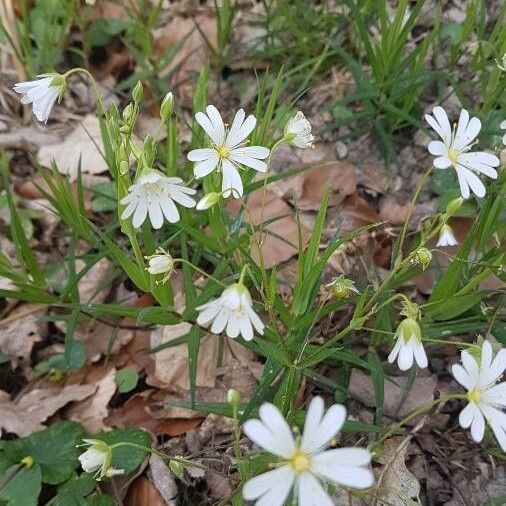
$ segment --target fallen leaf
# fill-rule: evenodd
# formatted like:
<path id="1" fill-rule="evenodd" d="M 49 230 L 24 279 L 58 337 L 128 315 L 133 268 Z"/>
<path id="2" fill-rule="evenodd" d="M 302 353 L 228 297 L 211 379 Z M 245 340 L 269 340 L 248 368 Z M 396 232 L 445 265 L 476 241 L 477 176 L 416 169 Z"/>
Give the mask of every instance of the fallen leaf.
<path id="1" fill-rule="evenodd" d="M 122 406 L 112 409 L 106 422 L 110 427 L 129 428 L 142 428 L 158 436 L 164 435 L 174 437 L 182 435 L 188 431 L 194 429 L 199 426 L 202 420 L 201 418 L 167 418 L 169 414 L 162 405 L 162 403 L 167 394 L 160 390 L 146 390 L 130 397 Z"/>
<path id="2" fill-rule="evenodd" d="M 148 476 L 150 477 L 153 484 L 163 498 L 167 506 L 176 506 L 176 498 L 178 490 L 176 480 L 169 468 L 166 462 L 156 455 L 152 454 L 149 459 Z"/>
<path id="3" fill-rule="evenodd" d="M 407 450 L 412 437 L 404 438 L 400 437 L 387 439 L 382 447 L 384 451 L 380 457 L 380 461 L 383 465 L 381 473 L 377 481 L 375 492 L 376 499 L 375 504 L 383 506 L 412 506 L 421 504 L 419 499 L 420 489 L 420 485 L 417 479 L 407 468 L 405 463 Z"/>
<path id="4" fill-rule="evenodd" d="M 66 410 L 66 418 L 81 423 L 89 433 L 97 433 L 102 431 L 108 427 L 104 422 L 109 413 L 108 408 L 108 404 L 114 395 L 117 387 L 115 379 L 116 369 L 114 368 L 104 371 L 100 367 L 100 372 L 104 375 L 95 381 L 90 381 L 89 377 L 85 378 L 86 384 L 91 385 L 95 390 L 92 396 L 72 406 Z"/>
<path id="5" fill-rule="evenodd" d="M 75 181 L 77 177 L 79 164 L 80 162 L 83 176 L 83 181 L 87 187 L 98 181 L 104 181 L 103 177 L 97 177 L 97 175 L 107 172 L 108 168 L 102 153 L 104 149 L 101 137 L 100 126 L 98 118 L 93 114 L 88 114 L 78 126 L 61 142 L 52 144 L 47 142 L 42 145 L 38 152 L 37 158 L 42 165 L 50 166 L 53 160 L 55 162 L 60 172 L 69 176 L 70 181 Z"/>
<path id="6" fill-rule="evenodd" d="M 19 398 L 18 400 L 12 401 L 4 396 L 0 399 L 0 427 L 9 433 L 13 433 L 19 436 L 26 436 L 36 431 L 45 429 L 43 423 L 60 409 L 71 402 L 80 401 L 92 395 L 95 391 L 96 386 L 88 385 L 69 385 L 62 388 L 57 387 L 42 389 L 34 389 Z"/>
<path id="7" fill-rule="evenodd" d="M 40 321 L 47 311 L 47 306 L 38 304 L 22 304 L 14 309 L 7 317 L 0 321 L 0 351 L 9 358 L 13 367 L 15 367 L 19 361 L 24 362 L 29 362 L 32 349 L 35 343 L 40 341 L 45 335 L 47 331 L 47 324 Z"/>
<path id="8" fill-rule="evenodd" d="M 388 416 L 401 418 L 411 413 L 422 406 L 434 400 L 434 392 L 438 384 L 437 375 L 429 376 L 417 376 L 410 387 L 408 378 L 404 376 L 392 376 L 391 381 L 387 380 L 384 381 L 384 413 Z M 368 407 L 375 407 L 375 398 L 374 389 L 371 377 L 363 372 L 355 368 L 352 371 L 348 389 L 348 394 Z M 404 389 L 409 387 L 409 391 Z"/>
<path id="9" fill-rule="evenodd" d="M 126 506 L 139 506 L 143 505 L 156 506 L 167 506 L 168 503 L 166 502 L 161 494 L 149 479 L 143 476 L 140 476 L 134 480 L 129 488 L 123 503 Z"/>
<path id="10" fill-rule="evenodd" d="M 113 269 L 113 265 L 107 258 L 103 257 L 92 265 L 79 281 L 78 288 L 79 296 L 81 303 L 87 303 L 91 302 L 98 304 L 103 302 L 111 290 L 110 277 Z M 79 272 L 86 267 L 86 262 L 80 259 L 76 259 L 76 271 Z"/>

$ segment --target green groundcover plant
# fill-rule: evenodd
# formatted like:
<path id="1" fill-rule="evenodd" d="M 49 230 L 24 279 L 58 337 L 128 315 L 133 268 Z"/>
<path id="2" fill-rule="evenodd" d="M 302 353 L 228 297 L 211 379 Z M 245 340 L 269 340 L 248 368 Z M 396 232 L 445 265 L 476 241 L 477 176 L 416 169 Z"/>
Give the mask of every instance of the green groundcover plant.
<path id="1" fill-rule="evenodd" d="M 249 500 L 260 506 L 333 504 L 332 493 L 339 486 L 370 500 L 377 494 L 373 467 L 387 438 L 402 432 L 408 421 L 451 399 L 461 403 L 460 424 L 476 442 L 486 441 L 488 450 L 501 457 L 506 448 L 506 382 L 500 382 L 506 366 L 505 334 L 499 311 L 486 305 L 499 294 L 481 287 L 481 282 L 493 273 L 505 280 L 501 268 L 504 258 L 498 237 L 503 209 L 506 179 L 493 145 L 477 148 L 482 122 L 463 108 L 454 126 L 443 108 L 438 106 L 425 118 L 435 137 L 427 147 L 434 158 L 418 182 L 405 223 L 394 248 L 391 271 L 380 283 L 357 288 L 353 280 L 340 276 L 325 284 L 322 280 L 329 258 L 337 249 L 376 224 L 335 236 L 322 245 L 322 233 L 329 202 L 329 190 L 324 194 L 307 247 L 299 238 L 297 277 L 290 302 L 283 299 L 278 292 L 276 269 L 267 269 L 262 255 L 268 222 L 250 220 L 249 194 L 256 189 L 264 192 L 270 183 L 295 172 L 271 174 L 271 157 L 283 143 L 299 150 L 314 147 L 311 124 L 300 110 L 282 124 L 273 121 L 282 75 L 278 77 L 267 101 L 259 100 L 254 116 L 241 109 L 225 120 L 207 97 L 208 70 L 204 68 L 196 85 L 191 139 L 187 147 L 178 139 L 178 126 L 183 117 L 171 92 L 166 95 L 160 106 L 161 127 L 168 133 L 164 146 L 156 142 L 158 131 L 146 136 L 142 144 L 132 135 L 144 93 L 140 81 L 133 90 L 131 102 L 121 111 L 115 106 L 106 108 L 98 95 L 98 109 L 105 157 L 115 189 L 107 195 L 116 212 L 107 229 L 100 228 L 85 216 L 81 179 L 76 194 L 56 168 L 41 171 L 47 183 L 45 197 L 69 229 L 71 237 L 68 259 L 71 275 L 66 286 L 56 291 L 31 249 L 9 186 L 6 195 L 11 217 L 9 228 L 17 249 L 19 269 L 5 256 L 0 257 L 0 275 L 9 278 L 16 289 L 0 291 L 1 296 L 48 304 L 68 312 L 64 359 L 66 370 L 82 366 L 82 346 L 72 338 L 80 313 L 134 317 L 140 322 L 161 325 L 190 322 L 191 330 L 168 346 L 187 346 L 191 397 L 184 406 L 231 418 L 234 423 L 235 490 L 230 500 L 235 505 Z M 186 467 L 203 467 L 200 463 L 160 452 L 143 430 L 131 429 L 88 435 L 77 423 L 61 422 L 28 437 L 0 443 L 0 501 L 9 504 L 36 504 L 43 483 L 55 487 L 50 504 L 113 504 L 113 498 L 100 493 L 100 484 L 117 475 L 133 472 L 152 453 L 165 459 L 176 476 Z M 385 372 L 377 350 L 389 347 L 388 361 L 404 371 L 428 368 L 428 349 L 433 343 L 448 343 L 456 348 L 452 374 L 461 387 L 427 404 L 391 426 L 382 420 Z M 199 343 L 204 331 L 234 339 L 266 362 L 255 394 L 246 402 L 233 388 L 221 403 L 204 403 L 195 398 Z M 76 286 L 91 264 L 76 273 L 74 248 L 77 238 L 87 242 L 95 260 L 107 255 L 140 291 L 151 294 L 157 305 L 140 309 L 119 304 L 81 304 Z M 363 369 L 372 376 L 375 389 L 376 415 L 373 425 L 348 420 L 343 397 L 326 409 L 322 396 L 312 397 L 305 411 L 297 408 L 296 396 L 305 377 L 341 393 L 346 389 L 316 372 L 322 363 L 338 367 Z M 446 268 L 439 273 L 433 292 L 423 305 L 415 304 L 399 288 L 431 265 L 434 241 L 438 250 L 458 243 L 449 223 L 467 199 L 476 199 L 477 211 L 471 230 Z M 88 71 L 76 67 L 65 74 L 48 73 L 14 87 L 39 121 L 46 122 L 56 101 L 65 95 L 70 74 L 80 73 L 94 81 Z M 449 202 L 444 211 L 424 219 L 408 242 L 408 224 L 420 193 L 436 171 L 448 171 L 460 195 Z M 317 323 L 346 304 L 354 307 L 352 317 L 331 335 L 322 338 Z M 183 270 L 185 307 L 181 314 L 175 311 L 170 278 L 176 268 Z M 340 431 L 363 434 L 360 446 L 335 448 L 334 439 Z M 471 332 L 488 336 L 471 343 L 444 338 Z M 242 433 L 257 446 L 252 456 L 243 455 Z M 363 358 L 353 348 L 359 338 L 369 342 L 369 352 Z M 232 216 L 226 209 L 231 199 L 239 202 L 240 211 Z M 205 279 L 197 286 L 195 274 Z M 6 157 L 1 160 L 5 179 Z"/>

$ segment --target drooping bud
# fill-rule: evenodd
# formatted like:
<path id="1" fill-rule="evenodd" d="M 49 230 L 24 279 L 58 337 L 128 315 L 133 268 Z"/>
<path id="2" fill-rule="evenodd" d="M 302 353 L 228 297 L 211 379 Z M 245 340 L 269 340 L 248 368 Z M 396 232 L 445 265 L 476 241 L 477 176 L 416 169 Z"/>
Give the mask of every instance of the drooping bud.
<path id="1" fill-rule="evenodd" d="M 219 201 L 221 197 L 221 193 L 213 192 L 207 194 L 197 203 L 196 208 L 196 209 L 200 211 L 209 209 L 213 206 Z"/>
<path id="2" fill-rule="evenodd" d="M 156 251 L 156 254 L 145 257 L 148 261 L 148 265 L 147 270 L 150 274 L 154 275 L 165 274 L 161 282 L 163 284 L 169 280 L 174 270 L 174 260 L 172 256 L 166 251 L 160 248 Z"/>
<path id="3" fill-rule="evenodd" d="M 464 201 L 465 200 L 461 197 L 457 197 L 448 203 L 446 207 L 446 212 L 449 216 L 453 216 L 458 212 L 462 205 Z"/>

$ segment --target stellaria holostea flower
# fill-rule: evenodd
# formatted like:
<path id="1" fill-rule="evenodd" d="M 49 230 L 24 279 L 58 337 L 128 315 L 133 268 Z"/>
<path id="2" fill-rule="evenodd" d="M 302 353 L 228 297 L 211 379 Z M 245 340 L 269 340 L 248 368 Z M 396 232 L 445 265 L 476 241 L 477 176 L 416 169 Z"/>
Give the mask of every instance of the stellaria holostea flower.
<path id="1" fill-rule="evenodd" d="M 175 202 L 187 208 L 195 207 L 196 203 L 189 195 L 195 194 L 196 190 L 184 186 L 182 179 L 175 177 L 167 177 L 157 170 L 151 169 L 142 172 L 135 183 L 130 186 L 129 193 L 119 202 L 126 206 L 120 219 L 126 219 L 133 215 L 132 223 L 135 228 L 139 228 L 148 216 L 154 229 L 162 228 L 164 218 L 171 223 L 179 222 L 180 216 Z"/>
<path id="2" fill-rule="evenodd" d="M 486 190 L 483 183 L 475 172 L 481 173 L 493 179 L 497 179 L 497 172 L 495 168 L 501 163 L 495 155 L 485 152 L 470 152 L 473 145 L 481 129 L 481 122 L 477 117 L 469 118 L 468 110 L 462 109 L 457 126 L 452 130 L 447 114 L 442 107 L 438 106 L 433 109 L 433 116 L 426 114 L 425 119 L 441 138 L 443 141 L 431 141 L 428 146 L 429 152 L 438 157 L 433 160 L 434 167 L 441 169 L 453 167 L 456 171 L 462 196 L 467 199 L 470 195 L 470 190 L 480 198 L 485 196 Z"/>
<path id="3" fill-rule="evenodd" d="M 83 439 L 84 444 L 78 446 L 86 446 L 89 448 L 78 457 L 84 471 L 88 473 L 93 474 L 96 479 L 99 480 L 105 477 L 109 477 L 124 473 L 124 470 L 120 469 L 114 469 L 112 466 L 112 450 L 108 444 L 103 441 L 96 439 Z"/>
<path id="4" fill-rule="evenodd" d="M 444 223 L 441 227 L 439 234 L 439 238 L 436 246 L 441 247 L 454 246 L 458 244 L 456 237 L 454 236 L 452 228 L 448 224 Z"/>
<path id="5" fill-rule="evenodd" d="M 208 148 L 191 150 L 187 156 L 189 161 L 196 162 L 194 169 L 195 178 L 203 178 L 217 169 L 222 172 L 222 193 L 225 198 L 232 196 L 239 199 L 243 194 L 243 183 L 238 169 L 242 166 L 249 167 L 260 172 L 266 172 L 267 164 L 262 160 L 268 157 L 270 149 L 260 146 L 246 146 L 246 140 L 256 126 L 256 118 L 250 114 L 246 119 L 244 110 L 240 109 L 236 114 L 229 130 L 226 129 L 221 116 L 215 106 L 209 105 L 206 109 L 207 114 L 200 112 L 195 115 L 196 120 L 210 138 L 212 146 Z"/>
<path id="6" fill-rule="evenodd" d="M 38 79 L 30 81 L 18 83 L 13 87 L 14 91 L 22 95 L 21 99 L 21 103 L 26 104 L 32 103 L 33 113 L 40 122 L 47 122 L 52 109 L 57 99 L 61 101 L 66 89 L 66 80 L 64 76 L 57 73 L 49 73 L 37 76 Z"/>
<path id="7" fill-rule="evenodd" d="M 289 119 L 285 127 L 284 136 L 288 143 L 294 146 L 302 149 L 313 148 L 314 137 L 311 133 L 311 125 L 302 112 L 298 111 L 295 116 Z"/>
<path id="8" fill-rule="evenodd" d="M 405 371 L 409 370 L 413 365 L 415 361 L 419 368 L 426 368 L 428 364 L 427 357 L 423 346 L 420 326 L 418 322 L 419 316 L 419 310 L 417 305 L 407 301 L 403 301 L 403 309 L 400 314 L 406 316 L 398 326 L 394 336 L 397 340 L 391 352 L 388 357 L 388 362 L 393 363 L 397 360 L 398 366 L 400 370 Z"/>
<path id="9" fill-rule="evenodd" d="M 224 290 L 219 298 L 206 303 L 196 308 L 199 312 L 197 323 L 202 326 L 206 326 L 212 321 L 211 332 L 215 334 L 220 334 L 224 329 L 228 337 L 235 338 L 240 334 L 247 341 L 252 340 L 254 336 L 253 327 L 259 334 L 263 334 L 264 327 L 263 323 L 253 308 L 250 294 L 246 287 L 239 282 L 228 287 Z"/>
<path id="10" fill-rule="evenodd" d="M 457 382 L 468 391 L 467 396 L 469 402 L 459 415 L 459 423 L 464 429 L 471 428 L 471 437 L 477 442 L 481 442 L 483 438 L 485 429 L 485 422 L 489 424 L 502 450 L 506 452 L 506 401 L 506 382 L 497 383 L 502 377 L 506 368 L 506 349 L 501 349 L 494 358 L 490 341 L 484 341 L 481 348 L 481 356 L 478 361 L 472 354 L 465 350 L 461 352 L 462 365 L 456 364 L 452 366 L 452 372 Z"/>
<path id="11" fill-rule="evenodd" d="M 254 501 L 257 506 L 279 506 L 283 505 L 293 487 L 299 506 L 328 506 L 334 504 L 321 482 L 329 482 L 341 486 L 358 489 L 365 489 L 373 486 L 374 478 L 370 466 L 372 455 L 364 448 L 341 448 L 326 450 L 331 441 L 341 429 L 346 419 L 346 409 L 342 406 L 334 403 L 324 414 L 324 403 L 322 397 L 314 397 L 308 408 L 303 433 L 300 438 L 295 438 L 288 424 L 274 404 L 266 403 L 261 406 L 259 412 L 260 419 L 249 420 L 245 422 L 243 429 L 246 435 L 259 446 L 280 458 L 274 469 L 254 477 L 247 481 L 242 490 L 244 499 Z"/>

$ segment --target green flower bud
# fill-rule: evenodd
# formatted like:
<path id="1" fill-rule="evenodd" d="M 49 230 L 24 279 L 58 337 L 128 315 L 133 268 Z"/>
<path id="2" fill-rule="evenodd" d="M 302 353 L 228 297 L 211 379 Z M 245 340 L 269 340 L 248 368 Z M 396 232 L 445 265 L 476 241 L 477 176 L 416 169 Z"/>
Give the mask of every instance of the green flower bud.
<path id="1" fill-rule="evenodd" d="M 358 289 L 355 286 L 354 281 L 344 277 L 345 276 L 341 275 L 339 277 L 333 278 L 331 282 L 326 285 L 326 288 L 328 288 L 333 296 L 338 299 L 342 299 L 347 298 L 351 296 L 351 292 L 359 293 Z"/>
<path id="2" fill-rule="evenodd" d="M 416 250 L 411 260 L 411 265 L 421 265 L 424 271 L 429 266 L 432 259 L 432 254 L 429 249 L 423 247 Z"/>
<path id="3" fill-rule="evenodd" d="M 130 124 L 134 114 L 134 107 L 132 103 L 129 103 L 124 109 L 122 114 L 123 120 L 126 124 Z"/>
<path id="4" fill-rule="evenodd" d="M 182 463 L 176 460 L 169 460 L 169 467 L 173 474 L 178 477 L 182 477 L 184 471 L 184 467 Z"/>
<path id="5" fill-rule="evenodd" d="M 227 402 L 231 405 L 237 409 L 241 402 L 241 394 L 236 390 L 232 388 L 228 390 L 227 395 Z"/>
<path id="6" fill-rule="evenodd" d="M 162 121 L 165 122 L 170 118 L 173 112 L 174 104 L 173 94 L 172 92 L 168 92 L 164 98 L 161 105 L 160 112 L 160 116 Z"/>
<path id="7" fill-rule="evenodd" d="M 463 197 L 459 197 L 449 202 L 446 208 L 446 212 L 449 216 L 453 216 L 458 212 L 462 205 L 464 201 Z"/>
<path id="8" fill-rule="evenodd" d="M 34 464 L 34 460 L 32 456 L 25 456 L 25 457 L 21 459 L 20 463 L 25 466 L 26 469 L 30 469 L 32 468 Z"/>
<path id="9" fill-rule="evenodd" d="M 221 197 L 221 193 L 213 192 L 207 194 L 196 204 L 196 209 L 200 211 L 209 209 L 213 206 L 219 201 Z"/>
<path id="10" fill-rule="evenodd" d="M 419 319 L 420 311 L 417 304 L 411 302 L 405 299 L 402 303 L 403 308 L 400 313 L 400 314 L 405 316 L 408 318 L 415 320 L 415 321 Z"/>
<path id="11" fill-rule="evenodd" d="M 138 81 L 134 88 L 132 92 L 132 97 L 135 103 L 136 104 L 137 104 L 142 100 L 143 96 L 143 86 L 141 81 Z"/>

